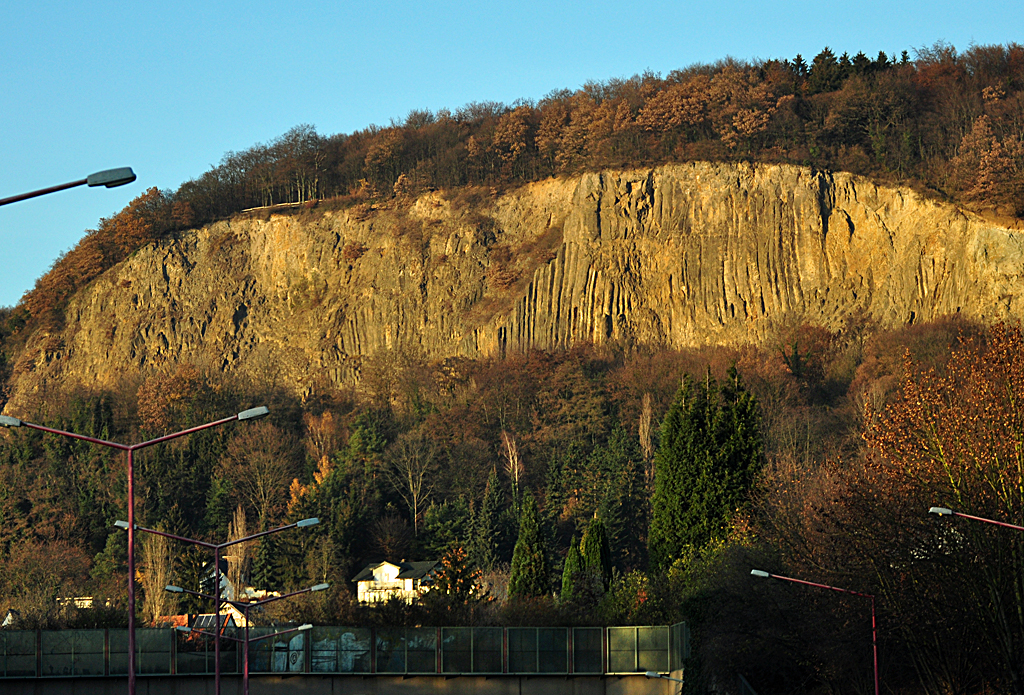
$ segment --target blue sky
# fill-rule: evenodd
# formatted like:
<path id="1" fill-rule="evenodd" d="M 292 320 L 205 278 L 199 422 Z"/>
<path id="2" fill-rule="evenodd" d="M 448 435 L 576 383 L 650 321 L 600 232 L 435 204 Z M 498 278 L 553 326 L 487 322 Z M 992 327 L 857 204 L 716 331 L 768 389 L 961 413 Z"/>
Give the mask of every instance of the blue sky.
<path id="1" fill-rule="evenodd" d="M 100 218 L 115 213 L 149 186 L 172 190 L 218 163 L 225 153 L 272 140 L 297 124 L 310 123 L 322 134 L 346 133 L 403 118 L 413 109 L 457 108 L 472 101 L 538 100 L 550 91 L 650 71 L 661 73 L 730 56 L 744 60 L 816 55 L 826 44 L 836 52 L 897 53 L 945 41 L 962 50 L 972 44 L 1024 43 L 1024 1 L 1010 0 L 821 3 L 790 0 L 755 3 L 726 0 L 715 2 L 489 2 L 432 3 L 414 2 L 173 2 L 38 0 L 33 3 L 8 3 L 0 27 L 0 198 L 77 179 L 102 169 L 131 165 L 139 179 L 118 189 L 78 188 L 0 207 L 0 306 L 12 306 L 61 253 L 71 248 Z"/>

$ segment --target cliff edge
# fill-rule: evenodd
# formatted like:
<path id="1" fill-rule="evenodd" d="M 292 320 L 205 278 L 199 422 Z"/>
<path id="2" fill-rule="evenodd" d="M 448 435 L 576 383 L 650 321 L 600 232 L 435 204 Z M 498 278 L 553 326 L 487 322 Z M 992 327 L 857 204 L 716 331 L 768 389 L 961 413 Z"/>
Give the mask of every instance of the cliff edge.
<path id="1" fill-rule="evenodd" d="M 577 343 L 617 341 L 670 347 L 765 341 L 782 322 L 800 321 L 838 329 L 853 315 L 870 317 L 885 327 L 956 313 L 984 321 L 1020 318 L 1024 293 L 1024 234 L 898 188 L 883 188 L 856 176 L 782 165 L 690 163 L 645 170 L 609 171 L 535 183 L 499 195 L 470 191 L 396 199 L 384 205 L 286 215 L 239 216 L 142 249 L 71 298 L 61 330 L 37 330 L 14 359 L 8 412 L 22 413 L 40 388 L 111 387 L 124 378 L 184 361 L 270 382 L 301 394 L 357 380 L 362 359 L 387 350 L 408 350 L 428 359 L 497 356 L 533 348 L 560 349 Z"/>

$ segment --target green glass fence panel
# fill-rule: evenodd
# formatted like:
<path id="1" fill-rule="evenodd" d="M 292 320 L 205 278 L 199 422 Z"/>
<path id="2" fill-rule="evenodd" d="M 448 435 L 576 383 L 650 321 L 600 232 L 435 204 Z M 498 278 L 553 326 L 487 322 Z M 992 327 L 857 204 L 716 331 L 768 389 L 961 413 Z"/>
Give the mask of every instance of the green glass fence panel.
<path id="1" fill-rule="evenodd" d="M 603 673 L 603 661 L 602 657 L 603 645 L 602 636 L 604 628 L 573 628 L 573 673 L 590 673 L 594 674 Z"/>
<path id="2" fill-rule="evenodd" d="M 269 672 L 273 671 L 274 639 L 267 636 L 279 631 L 277 628 L 268 627 L 254 627 L 249 629 L 249 667 L 250 673 Z"/>
<path id="3" fill-rule="evenodd" d="M 502 660 L 503 632 L 502 628 L 473 628 L 473 672 L 495 674 L 502 672 Z"/>
<path id="4" fill-rule="evenodd" d="M 376 631 L 376 673 L 406 673 L 406 642 L 404 629 L 385 629 Z"/>
<path id="5" fill-rule="evenodd" d="M 441 636 L 442 673 L 468 673 L 472 671 L 472 628 L 442 628 Z"/>
<path id="6" fill-rule="evenodd" d="M 284 660 L 286 666 L 277 670 L 291 672 L 305 672 L 305 632 L 299 632 L 275 638 L 275 666 Z M 287 651 L 287 657 L 283 656 L 283 651 Z"/>
<path id="7" fill-rule="evenodd" d="M 173 633 L 166 629 L 145 628 L 136 630 L 136 645 L 138 652 L 137 664 L 138 674 L 168 674 L 172 672 L 171 665 L 173 650 Z M 222 650 L 227 646 L 222 643 Z"/>
<path id="8" fill-rule="evenodd" d="M 176 643 L 175 666 L 177 674 L 203 674 L 214 673 L 214 646 L 212 638 L 195 632 L 187 633 L 176 631 L 170 631 Z M 113 673 L 114 664 L 113 637 L 111 637 L 111 672 Z M 127 673 L 126 664 L 120 673 Z"/>
<path id="9" fill-rule="evenodd" d="M 507 632 L 508 638 L 508 673 L 536 673 L 538 668 L 537 649 L 537 628 L 509 628 Z"/>
<path id="10" fill-rule="evenodd" d="M 666 626 L 636 627 L 637 639 L 637 662 L 636 671 L 641 672 L 652 671 L 663 672 L 671 670 L 669 666 L 670 629 Z"/>
<path id="11" fill-rule="evenodd" d="M 538 646 L 538 672 L 543 673 L 568 673 L 568 630 L 564 628 L 538 628 L 537 642 Z"/>
<path id="12" fill-rule="evenodd" d="M 312 629 L 311 644 L 311 672 L 367 673 L 371 673 L 371 631 L 367 628 L 317 627 Z"/>
<path id="13" fill-rule="evenodd" d="M 406 630 L 406 664 L 408 673 L 437 673 L 437 631 L 433 628 L 411 628 Z"/>
<path id="14" fill-rule="evenodd" d="M 9 631 L 0 631 L 0 643 L 2 647 L 3 661 L 0 675 L 7 677 L 35 677 L 37 668 L 36 649 L 36 631 Z"/>
<path id="15" fill-rule="evenodd" d="M 250 628 L 250 672 L 271 672 L 276 673 L 301 672 L 305 671 L 305 636 L 303 632 L 291 632 L 281 635 L 271 636 L 288 628 L 279 627 L 262 627 L 258 628 Z"/>
<path id="16" fill-rule="evenodd" d="M 635 627 L 616 627 L 607 629 L 608 643 L 608 673 L 627 673 L 636 671 L 636 639 L 637 633 Z"/>
<path id="17" fill-rule="evenodd" d="M 128 671 L 127 646 L 128 640 L 128 631 L 124 629 L 109 629 L 108 634 L 109 653 L 108 660 L 109 675 L 126 675 Z"/>
<path id="18" fill-rule="evenodd" d="M 42 631 L 41 636 L 41 676 L 73 676 L 73 630 L 64 631 Z"/>
<path id="19" fill-rule="evenodd" d="M 105 650 L 106 634 L 105 630 L 78 630 L 71 631 L 73 638 L 73 659 L 72 668 L 74 676 L 104 676 L 105 664 Z"/>
<path id="20" fill-rule="evenodd" d="M 671 626 L 670 641 L 670 670 L 674 671 L 682 669 L 684 660 L 690 658 L 689 649 L 689 630 L 686 623 L 678 623 Z"/>

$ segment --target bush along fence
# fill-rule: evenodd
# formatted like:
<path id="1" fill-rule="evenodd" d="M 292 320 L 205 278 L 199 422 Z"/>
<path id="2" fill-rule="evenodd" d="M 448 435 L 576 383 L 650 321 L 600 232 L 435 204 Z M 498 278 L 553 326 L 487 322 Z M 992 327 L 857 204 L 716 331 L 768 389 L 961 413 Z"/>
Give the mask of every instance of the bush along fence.
<path id="1" fill-rule="evenodd" d="M 682 668 L 683 659 L 688 656 L 689 638 L 685 622 L 670 626 L 592 627 L 479 627 L 353 628 L 324 626 L 260 641 L 258 637 L 278 631 L 282 628 L 250 628 L 250 673 L 271 673 L 416 675 L 505 674 L 596 675 L 656 672 L 665 673 Z M 24 631 L 0 630 L 0 678 L 9 679 L 127 675 L 127 629 L 100 629 L 96 630 Z M 168 629 L 138 629 L 136 665 L 140 676 L 197 675 L 214 673 L 214 647 L 212 637 Z M 244 647 L 225 638 L 221 645 L 221 673 L 240 673 Z"/>

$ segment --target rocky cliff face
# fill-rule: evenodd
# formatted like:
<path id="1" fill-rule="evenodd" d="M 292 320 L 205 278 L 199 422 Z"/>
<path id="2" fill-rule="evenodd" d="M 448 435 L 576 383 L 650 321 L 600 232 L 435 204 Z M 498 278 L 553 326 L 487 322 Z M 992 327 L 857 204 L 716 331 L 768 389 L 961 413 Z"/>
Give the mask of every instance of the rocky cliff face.
<path id="1" fill-rule="evenodd" d="M 884 327 L 958 312 L 987 321 L 1020 318 L 1024 293 L 1024 235 L 903 190 L 881 188 L 856 177 L 785 166 L 694 163 L 644 170 L 606 172 L 532 184 L 501 196 L 427 194 L 414 201 L 392 201 L 384 207 L 232 219 L 141 250 L 72 299 L 61 332 L 36 332 L 16 360 L 8 412 L 22 411 L 36 390 L 50 385 L 106 387 L 124 377 L 184 361 L 276 383 L 300 393 L 357 379 L 361 359 L 388 350 L 411 350 L 426 358 L 495 356 L 532 348 L 557 349 L 581 342 L 623 341 L 671 346 L 765 341 L 782 322 L 803 321 L 838 329 L 853 314 L 870 316 Z"/>

